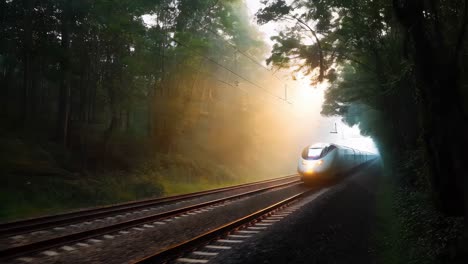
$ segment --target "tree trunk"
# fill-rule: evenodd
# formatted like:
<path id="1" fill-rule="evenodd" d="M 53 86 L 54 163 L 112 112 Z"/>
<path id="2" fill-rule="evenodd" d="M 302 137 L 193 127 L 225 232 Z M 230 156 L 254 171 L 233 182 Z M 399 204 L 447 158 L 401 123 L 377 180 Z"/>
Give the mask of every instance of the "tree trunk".
<path id="1" fill-rule="evenodd" d="M 0 0 L 0 25 L 3 25 L 5 23 L 6 19 L 6 15 L 7 11 L 6 9 L 7 3 L 6 5 L 7 0 Z"/>
<path id="2" fill-rule="evenodd" d="M 9 87 L 9 73 L 10 69 L 8 59 L 4 63 L 4 67 L 0 69 L 0 85 L 3 89 L 0 93 L 0 100 L 1 106 L 0 110 L 2 115 L 8 120 L 8 103 L 9 97 L 8 99 Z M 8 57 L 8 52 L 6 49 L 7 44 L 5 30 L 0 30 L 0 39 L 5 40 L 0 43 L 0 48 L 2 56 Z M 6 21 L 6 0 L 0 0 L 0 25 L 4 25 Z"/>
<path id="3" fill-rule="evenodd" d="M 57 128 L 57 140 L 61 145 L 66 146 L 67 142 L 69 126 L 70 110 L 70 76 L 71 72 L 70 65 L 70 56 L 69 52 L 70 41 L 69 36 L 70 38 L 71 3 L 67 0 L 63 0 L 62 5 L 63 11 L 61 20 L 61 43 L 62 55 L 61 59 L 60 64 L 62 75 L 60 82 L 59 93 L 58 107 Z"/>
<path id="4" fill-rule="evenodd" d="M 154 97 L 153 92 L 149 92 L 148 96 L 147 105 L 147 135 L 150 139 L 153 135 L 153 121 L 155 108 L 154 105 Z"/>
<path id="5" fill-rule="evenodd" d="M 106 81 L 105 79 L 107 91 L 109 97 L 110 109 L 110 122 L 108 127 L 105 133 L 104 134 L 104 149 L 105 153 L 107 153 L 109 149 L 109 145 L 112 137 L 115 131 L 119 124 L 119 114 L 117 108 L 115 89 L 114 85 L 112 85 L 113 81 L 112 80 L 112 76 L 110 73 L 108 77 Z"/>
<path id="6" fill-rule="evenodd" d="M 127 133 L 129 133 L 131 128 L 131 107 L 129 106 L 127 106 L 126 111 L 126 118 L 125 129 Z"/>
<path id="7" fill-rule="evenodd" d="M 2 114 L 8 121 L 10 118 L 10 84 L 13 74 L 13 70 L 15 67 L 15 65 L 9 65 L 7 64 L 5 69 L 4 70 L 3 78 L 1 84 L 3 88 L 2 97 L 3 95 L 2 106 Z"/>
<path id="8" fill-rule="evenodd" d="M 32 26 L 32 22 L 34 2 L 33 0 L 24 0 L 24 20 L 23 18 L 24 25 L 23 42 L 24 40 L 23 55 L 23 67 L 24 65 L 23 74 L 22 103 L 20 113 L 21 120 L 24 127 L 29 126 L 30 102 L 30 94 L 32 83 L 32 33 L 33 35 Z"/>
<path id="9" fill-rule="evenodd" d="M 423 115 L 424 137 L 428 150 L 429 158 L 428 163 L 431 167 L 433 187 L 438 196 L 442 210 L 449 215 L 464 215 L 465 227 L 464 242 L 461 246 L 462 250 L 460 258 L 466 261 L 468 257 L 468 181 L 466 175 L 466 166 L 468 159 L 466 152 L 468 148 L 468 126 L 461 100 L 460 92 L 459 75 L 460 68 L 458 64 L 459 58 L 453 57 L 452 48 L 442 37 L 441 33 L 433 35 L 427 33 L 428 29 L 437 32 L 441 31 L 436 21 L 432 28 L 427 25 L 423 16 L 425 2 L 421 0 L 417 1 L 404 1 L 394 0 L 393 5 L 397 16 L 401 23 L 413 39 L 414 45 L 414 58 L 417 78 L 420 84 L 425 107 Z M 433 4 L 430 9 L 434 10 L 438 8 Z"/>

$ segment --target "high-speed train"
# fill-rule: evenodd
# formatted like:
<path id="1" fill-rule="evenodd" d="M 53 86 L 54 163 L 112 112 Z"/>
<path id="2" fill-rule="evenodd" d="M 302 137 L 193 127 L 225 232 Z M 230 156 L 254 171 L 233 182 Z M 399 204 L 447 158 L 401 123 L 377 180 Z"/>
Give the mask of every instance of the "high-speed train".
<path id="1" fill-rule="evenodd" d="M 367 152 L 335 144 L 317 143 L 306 147 L 302 152 L 298 165 L 298 172 L 301 176 L 301 179 L 306 183 L 310 183 L 320 181 L 332 180 L 337 179 L 347 171 L 365 162 L 377 157 L 377 155 L 372 153 Z"/>

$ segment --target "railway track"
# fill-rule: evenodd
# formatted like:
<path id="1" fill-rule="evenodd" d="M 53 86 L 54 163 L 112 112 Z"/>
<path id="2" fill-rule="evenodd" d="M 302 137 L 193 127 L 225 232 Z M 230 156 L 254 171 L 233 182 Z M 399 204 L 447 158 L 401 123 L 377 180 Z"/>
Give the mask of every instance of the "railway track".
<path id="1" fill-rule="evenodd" d="M 194 211 L 226 203 L 272 190 L 298 184 L 299 180 L 296 175 L 290 175 L 281 178 L 248 184 L 208 191 L 159 199 L 153 199 L 86 210 L 53 216 L 44 217 L 4 224 L 0 225 L 0 236 L 5 240 L 20 240 L 20 243 L 0 248 L 0 261 L 10 260 L 18 257 L 31 255 L 40 252 L 46 252 L 50 249 L 61 247 L 66 249 L 70 244 L 93 239 L 104 236 L 113 237 L 112 234 L 119 232 L 125 233 L 127 229 L 151 226 L 160 223 L 165 219 L 182 215 L 189 215 Z M 72 226 L 78 223 L 84 223 L 89 226 L 84 230 L 56 236 L 49 234 L 49 238 L 41 240 L 21 242 L 21 238 L 27 238 L 30 232 L 37 233 L 52 229 L 65 229 L 65 226 Z M 117 219 L 119 215 L 124 219 L 110 224 L 102 224 L 95 227 L 92 223 L 97 221 L 102 222 L 102 217 Z M 167 205 L 176 206 L 171 209 L 158 212 L 152 212 L 151 208 L 163 207 Z M 144 215 L 125 219 L 125 215 L 131 214 L 136 211 L 143 211 Z M 196 202 L 186 206 L 188 200 Z M 177 206 L 178 202 L 184 206 Z M 206 200 L 200 202 L 199 199 Z"/>
<path id="2" fill-rule="evenodd" d="M 220 227 L 188 240 L 182 242 L 145 257 L 131 262 L 135 264 L 172 263 L 206 263 L 217 256 L 222 251 L 231 249 L 231 246 L 242 242 L 277 222 L 299 208 L 303 204 L 296 203 L 303 198 L 315 194 L 308 200 L 313 200 L 328 189 L 323 189 L 317 192 L 312 190 L 304 191 L 298 194 L 293 195 L 274 204 L 226 224 Z"/>
<path id="3" fill-rule="evenodd" d="M 370 199 L 369 205 L 371 208 L 376 185 L 378 181 L 375 174 L 365 173 L 367 174 L 356 174 L 352 181 L 344 180 L 336 185 L 332 185 L 318 190 L 306 190 L 286 198 L 276 203 L 190 239 L 152 253 L 142 258 L 134 260 L 131 264 L 165 264 L 174 263 L 178 264 L 191 263 L 242 263 L 246 260 L 250 263 L 260 262 L 271 263 L 294 263 L 299 262 L 327 263 L 336 262 L 335 258 L 328 256 L 321 257 L 317 262 L 317 255 L 307 256 L 297 253 L 317 250 L 317 245 L 333 246 L 337 237 L 346 245 L 350 242 L 366 241 L 367 237 L 360 227 L 368 225 L 367 220 L 361 216 L 371 211 L 369 208 L 349 206 L 346 200 L 352 200 L 359 204 Z M 274 225 L 303 206 L 329 190 L 334 189 L 332 201 L 336 204 L 322 203 L 315 207 L 317 213 L 326 207 L 331 207 L 326 218 L 319 217 L 314 219 L 310 217 L 298 222 L 298 217 L 291 221 L 284 221 L 283 225 L 289 225 L 289 230 L 283 226 L 272 230 L 256 240 L 250 238 Z M 336 216 L 343 216 L 344 206 L 348 207 L 346 211 L 353 223 L 341 229 L 343 219 Z M 275 243 L 282 243 L 282 239 L 290 239 L 300 241 L 295 243 L 287 242 L 288 247 L 277 247 Z M 362 250 L 354 256 L 361 254 L 368 254 L 368 247 L 354 247 L 350 250 Z M 304 248 L 297 252 L 293 250 L 291 255 L 285 251 L 304 244 Z M 319 243 L 305 244 L 310 242 L 311 234 L 315 235 L 320 234 L 316 239 Z M 294 237 L 295 233 L 304 230 L 305 236 Z M 361 168 L 376 163 L 372 161 L 361 166 Z M 311 232 L 309 228 L 315 225 L 315 230 Z M 343 244 L 335 247 L 342 249 Z M 277 234 L 278 230 L 285 234 Z M 287 255 L 279 260 L 279 256 Z M 318 221 L 310 222 L 311 218 Z M 336 203 L 337 196 L 340 200 Z M 351 234 L 355 235 L 351 240 Z M 360 216 L 354 218 L 355 214 Z M 304 219 L 304 214 L 300 217 Z"/>
<path id="4" fill-rule="evenodd" d="M 149 199 L 100 207 L 88 209 L 61 214 L 41 217 L 6 223 L 0 223 L 0 238 L 10 236 L 62 226 L 104 217 L 111 215 L 129 212 L 152 206 L 160 206 L 165 204 L 174 203 L 189 199 L 197 198 L 213 194 L 224 193 L 245 188 L 260 186 L 273 183 L 287 182 L 298 178 L 297 174 L 294 174 L 275 179 L 262 181 L 217 189 L 204 191 L 193 193 L 161 198 Z"/>

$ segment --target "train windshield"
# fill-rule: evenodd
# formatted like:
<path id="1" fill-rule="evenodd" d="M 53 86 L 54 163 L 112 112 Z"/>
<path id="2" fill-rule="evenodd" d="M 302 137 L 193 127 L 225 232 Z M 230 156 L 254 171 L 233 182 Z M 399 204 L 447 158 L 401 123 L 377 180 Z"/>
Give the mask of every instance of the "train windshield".
<path id="1" fill-rule="evenodd" d="M 322 156 L 321 155 L 323 148 L 312 148 L 306 147 L 308 148 L 305 148 L 302 154 L 302 158 L 308 160 L 313 160 L 318 159 Z"/>

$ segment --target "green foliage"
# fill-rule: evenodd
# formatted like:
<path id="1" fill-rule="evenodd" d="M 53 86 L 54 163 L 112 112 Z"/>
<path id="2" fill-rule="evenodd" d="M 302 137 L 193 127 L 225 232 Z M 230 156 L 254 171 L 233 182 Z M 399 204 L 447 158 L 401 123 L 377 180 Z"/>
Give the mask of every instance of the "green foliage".
<path id="1" fill-rule="evenodd" d="M 408 182 L 402 185 L 393 179 L 387 178 L 381 181 L 377 195 L 376 212 L 377 216 L 374 230 L 373 245 L 372 249 L 379 263 L 411 263 L 415 264 L 432 263 L 457 263 L 457 249 L 463 230 L 463 219 L 459 217 L 444 217 L 433 205 L 431 196 L 420 186 L 413 186 Z"/>
<path id="2" fill-rule="evenodd" d="M 68 135 L 75 135 L 78 130 L 93 123 L 107 126 L 101 133 L 113 133 L 125 130 L 152 136 L 158 127 L 155 123 L 161 122 L 154 111 L 155 106 L 168 95 L 175 96 L 185 94 L 192 99 L 205 92 L 203 80 L 214 86 L 222 86 L 213 78 L 207 77 L 211 72 L 223 79 L 230 73 L 220 72 L 219 66 L 212 62 L 207 63 L 203 56 L 207 56 L 223 65 L 238 64 L 237 71 L 244 75 L 254 75 L 259 68 L 244 60 L 240 60 L 228 42 L 255 58 L 265 52 L 265 45 L 247 18 L 247 12 L 244 2 L 236 0 L 216 1 L 212 0 L 196 1 L 120 1 L 116 3 L 107 0 L 71 2 L 66 5 L 59 1 L 50 0 L 41 2 L 27 1 L 23 3 L 9 1 L 2 4 L 5 10 L 2 14 L 0 61 L 0 82 L 6 93 L 4 98 L 0 115 L 12 128 L 35 127 L 51 131 L 62 130 L 55 125 L 59 115 L 58 101 L 63 101 L 72 111 L 65 123 L 73 121 L 73 126 L 68 125 Z M 27 35 L 22 33 L 26 25 L 15 21 L 22 16 L 26 3 L 31 3 L 31 15 L 27 21 L 31 28 L 32 42 L 25 43 Z M 70 62 L 70 77 L 65 81 L 62 63 L 65 58 Z M 70 88 L 70 98 L 58 97 L 64 84 Z M 142 15 L 152 15 L 154 20 L 152 26 L 145 25 Z M 22 87 L 21 78 L 29 74 L 30 87 Z M 69 43 L 61 43 L 61 33 L 69 34 Z M 31 70 L 23 58 L 31 55 Z M 21 101 L 24 92 L 26 101 Z M 147 122 L 132 122 L 133 119 Z M 70 8 L 69 13 L 65 13 L 66 8 Z"/>
<path id="3" fill-rule="evenodd" d="M 387 164 L 392 164 L 402 146 L 415 146 L 417 139 L 417 110 L 420 105 L 412 100 L 418 92 L 411 89 L 414 85 L 414 66 L 409 60 L 402 60 L 403 38 L 399 33 L 392 15 L 392 5 L 390 1 L 336 1 L 293 1 L 290 5 L 283 1 L 266 1 L 266 6 L 258 12 L 257 17 L 261 23 L 283 20 L 292 21 L 289 26 L 272 39 L 276 42 L 273 48 L 271 57 L 267 60 L 280 68 L 294 66 L 305 74 L 312 75 L 313 82 L 321 80 L 319 71 L 326 71 L 324 77 L 332 84 L 325 92 L 325 99 L 321 114 L 327 116 L 342 116 L 344 122 L 352 126 L 358 125 L 363 135 L 372 136 L 379 147 Z"/>
<path id="4" fill-rule="evenodd" d="M 37 174 L 37 171 L 24 171 L 17 174 L 2 170 L 3 183 L 0 189 L 0 221 L 5 221 L 67 211 L 80 208 L 98 206 L 149 198 L 179 194 L 223 187 L 248 181 L 246 177 L 237 177 L 225 167 L 214 164 L 207 160 L 184 157 L 177 155 L 159 155 L 130 171 L 95 172 L 85 175 L 66 173 L 68 174 Z M 36 167 L 37 163 L 32 162 L 31 167 Z M 55 167 L 51 167 L 49 171 L 56 169 Z"/>
<path id="5" fill-rule="evenodd" d="M 385 38 L 389 35 L 391 18 L 388 14 L 389 10 L 389 1 L 384 0 L 378 1 L 294 1 L 289 4 L 282 0 L 265 1 L 266 6 L 257 13 L 257 21 L 262 24 L 272 21 L 287 21 L 290 25 L 277 36 L 271 38 L 278 43 L 273 46 L 272 56 L 267 60 L 280 68 L 291 66 L 283 62 L 288 62 L 292 59 L 293 65 L 303 69 L 306 75 L 312 74 L 313 82 L 321 80 L 321 76 L 329 80 L 334 80 L 334 74 L 317 75 L 316 70 L 327 72 L 333 72 L 336 64 L 350 61 L 364 63 L 360 58 L 374 55 L 385 43 Z"/>
<path id="6" fill-rule="evenodd" d="M 291 7 L 286 4 L 286 1 L 282 0 L 278 0 L 260 10 L 257 14 L 257 19 L 259 23 L 264 24 L 270 22 L 268 21 L 273 21 L 281 19 L 283 16 L 288 15 L 291 11 Z M 263 1 L 262 3 L 265 5 L 269 3 L 269 1 Z"/>
<path id="7" fill-rule="evenodd" d="M 405 245 L 413 245 L 412 247 L 403 247 L 403 254 L 407 260 L 405 263 L 435 263 L 439 262 L 452 263 L 454 262 L 458 241 L 463 232 L 463 219 L 460 217 L 444 217 L 433 205 L 431 197 L 426 193 L 405 187 L 401 187 L 396 191 L 395 198 L 395 209 L 398 214 L 401 225 L 400 235 Z"/>
<path id="8" fill-rule="evenodd" d="M 3 207 L 1 218 L 13 218 L 55 212 L 78 207 L 99 205 L 149 197 L 217 187 L 248 180 L 244 175 L 234 177 L 232 171 L 244 172 L 253 167 L 261 156 L 268 152 L 264 146 L 271 143 L 260 133 L 250 133 L 255 122 L 268 116 L 260 111 L 265 104 L 257 106 L 258 101 L 245 92 L 255 88 L 247 80 L 272 78 L 271 74 L 255 62 L 266 53 L 266 46 L 259 33 L 249 20 L 245 2 L 238 0 L 203 0 L 113 1 L 105 0 L 89 1 L 28 0 L 24 1 L 0 1 L 0 89 L 2 93 L 0 100 L 0 179 L 8 183 L 2 191 Z M 249 175 L 251 181 L 259 175 Z M 213 139 L 221 139 L 213 145 Z M 262 163 L 261 168 L 271 165 Z"/>
<path id="9" fill-rule="evenodd" d="M 432 263 L 441 255 L 447 257 L 452 249 L 448 242 L 461 236 L 461 219 L 443 216 L 440 211 L 453 215 L 466 215 L 467 196 L 465 151 L 468 146 L 466 124 L 468 99 L 466 91 L 466 64 L 468 5 L 465 1 L 397 1 L 383 0 L 363 1 L 355 0 L 293 1 L 273 0 L 264 2 L 266 6 L 257 13 L 257 18 L 260 23 L 283 20 L 290 21 L 289 26 L 272 39 L 276 42 L 268 61 L 278 67 L 296 67 L 311 75 L 313 80 L 322 81 L 323 75 L 332 85 L 326 91 L 322 114 L 328 116 L 342 116 L 345 123 L 359 126 L 362 134 L 371 136 L 377 144 L 389 175 L 394 177 L 395 190 L 387 192 L 383 200 L 383 213 L 399 223 L 392 225 L 391 220 L 385 221 L 391 227 L 386 232 L 397 244 L 382 248 L 386 252 L 394 252 L 403 263 Z M 387 202 L 390 196 L 398 198 L 392 206 Z M 393 229 L 400 230 L 398 236 L 390 234 Z M 466 230 L 464 252 L 466 259 Z M 450 256 L 444 260 L 452 261 Z"/>
<path id="10" fill-rule="evenodd" d="M 164 193 L 163 186 L 147 177 L 140 175 L 127 175 L 123 173 L 116 172 L 106 174 L 85 176 L 79 175 L 73 175 L 57 177 L 57 175 L 39 175 L 23 174 L 15 175 L 8 173 L 4 173 L 3 178 L 4 183 L 1 188 L 0 193 L 1 193 L 0 200 L 2 202 L 0 219 L 3 221 L 36 216 L 61 212 L 79 208 L 90 207 L 135 200 L 145 198 L 162 196 Z M 141 189 L 142 185 L 146 188 Z"/>

